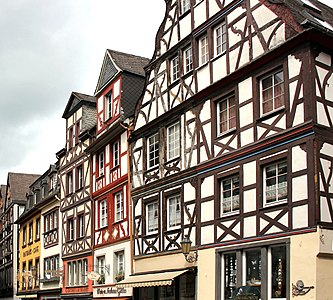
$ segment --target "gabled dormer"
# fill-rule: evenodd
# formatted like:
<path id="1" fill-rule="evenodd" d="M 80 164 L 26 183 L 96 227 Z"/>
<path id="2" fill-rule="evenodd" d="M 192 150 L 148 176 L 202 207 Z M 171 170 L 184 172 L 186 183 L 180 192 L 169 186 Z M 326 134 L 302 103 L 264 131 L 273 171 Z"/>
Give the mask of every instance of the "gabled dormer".
<path id="1" fill-rule="evenodd" d="M 123 121 L 133 115 L 136 102 L 141 94 L 145 83 L 145 76 L 144 67 L 149 63 L 149 59 L 133 55 L 112 50 L 106 50 L 100 74 L 96 88 L 95 93 L 97 100 L 97 135 L 99 135 L 109 128 L 121 115 Z"/>
<path id="2" fill-rule="evenodd" d="M 72 92 L 69 99 L 66 107 L 62 117 L 66 120 L 66 149 L 67 151 L 79 144 L 80 135 L 94 127 L 95 118 L 96 110 L 96 98 L 92 96 L 76 92 Z"/>

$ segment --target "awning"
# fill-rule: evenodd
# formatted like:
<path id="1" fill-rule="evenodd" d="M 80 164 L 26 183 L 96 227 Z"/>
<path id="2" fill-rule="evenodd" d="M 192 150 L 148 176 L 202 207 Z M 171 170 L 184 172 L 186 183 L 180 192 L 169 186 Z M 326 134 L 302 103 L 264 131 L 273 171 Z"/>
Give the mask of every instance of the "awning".
<path id="1" fill-rule="evenodd" d="M 146 287 L 159 286 L 170 285 L 173 283 L 174 279 L 175 278 L 188 271 L 189 270 L 181 270 L 179 271 L 163 272 L 146 274 L 140 275 L 132 275 L 115 285 L 119 288 L 134 287 Z"/>

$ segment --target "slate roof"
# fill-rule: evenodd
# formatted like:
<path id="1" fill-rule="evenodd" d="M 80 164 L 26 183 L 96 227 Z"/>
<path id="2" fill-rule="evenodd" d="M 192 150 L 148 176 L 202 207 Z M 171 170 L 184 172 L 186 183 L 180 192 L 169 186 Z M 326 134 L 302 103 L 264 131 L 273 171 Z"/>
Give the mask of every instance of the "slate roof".
<path id="1" fill-rule="evenodd" d="M 128 73 L 142 77 L 145 77 L 145 73 L 144 68 L 150 61 L 150 59 L 142 57 L 113 50 L 107 49 L 105 55 L 97 85 L 95 91 L 95 95 L 111 80 L 112 80 L 117 73 L 122 71 Z"/>
<path id="2" fill-rule="evenodd" d="M 7 202 L 8 200 L 15 201 L 26 200 L 26 193 L 28 192 L 29 188 L 29 187 L 36 179 L 40 177 L 40 175 L 33 174 L 15 173 L 10 173 L 12 172 L 8 173 L 7 183 Z M 8 194 L 8 190 L 9 188 L 9 192 Z M 9 196 L 10 198 L 9 200 L 8 198 Z"/>
<path id="3" fill-rule="evenodd" d="M 89 95 L 88 95 L 81 93 L 76 92 L 72 92 L 68 101 L 62 117 L 65 118 L 67 118 L 69 116 L 82 105 L 84 104 L 92 106 L 96 106 L 96 97 Z"/>
<path id="4" fill-rule="evenodd" d="M 268 0 L 263 2 L 265 2 L 276 6 L 281 8 L 285 7 L 289 10 L 293 17 L 296 22 L 300 25 L 306 27 L 310 26 L 318 29 L 325 30 L 329 29 L 333 31 L 333 9 L 317 0 Z"/>

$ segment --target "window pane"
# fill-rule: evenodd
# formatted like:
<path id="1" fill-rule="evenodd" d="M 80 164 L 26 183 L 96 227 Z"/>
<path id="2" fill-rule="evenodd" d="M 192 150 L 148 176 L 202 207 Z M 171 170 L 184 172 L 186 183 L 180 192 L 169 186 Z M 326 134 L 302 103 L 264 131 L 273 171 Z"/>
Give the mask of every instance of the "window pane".
<path id="1" fill-rule="evenodd" d="M 272 283 L 271 290 L 271 296 L 273 299 L 280 298 L 286 298 L 286 289 L 287 285 L 286 278 L 286 248 L 285 246 L 281 246 L 279 247 L 275 247 L 271 248 L 272 259 L 271 264 L 272 267 L 271 272 L 271 285 Z"/>
<path id="2" fill-rule="evenodd" d="M 224 298 L 227 299 L 233 299 L 233 294 L 236 287 L 237 281 L 237 276 L 236 272 L 237 268 L 236 253 L 231 253 L 229 254 L 225 254 L 224 257 Z"/>
<path id="3" fill-rule="evenodd" d="M 246 285 L 251 286 L 255 286 L 259 288 L 260 290 L 261 284 L 261 253 L 260 249 L 256 250 L 248 251 L 246 253 Z"/>
<path id="4" fill-rule="evenodd" d="M 222 180 L 221 183 L 221 213 L 223 214 L 231 212 L 238 211 L 239 209 L 239 177 L 237 176 L 232 176 L 234 177 L 229 177 Z"/>

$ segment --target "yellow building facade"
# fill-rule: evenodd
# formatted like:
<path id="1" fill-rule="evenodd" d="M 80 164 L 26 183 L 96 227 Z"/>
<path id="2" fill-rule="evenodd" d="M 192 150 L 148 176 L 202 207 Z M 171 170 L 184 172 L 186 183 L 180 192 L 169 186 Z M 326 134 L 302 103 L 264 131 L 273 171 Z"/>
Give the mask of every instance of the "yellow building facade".
<path id="1" fill-rule="evenodd" d="M 19 220 L 20 229 L 19 242 L 19 265 L 18 280 L 19 284 L 18 293 L 18 297 L 26 298 L 28 293 L 30 299 L 37 298 L 37 291 L 39 290 L 40 266 L 40 232 L 41 230 L 40 225 L 41 217 L 40 213 L 34 214 L 33 215 L 28 211 L 23 214 Z"/>

